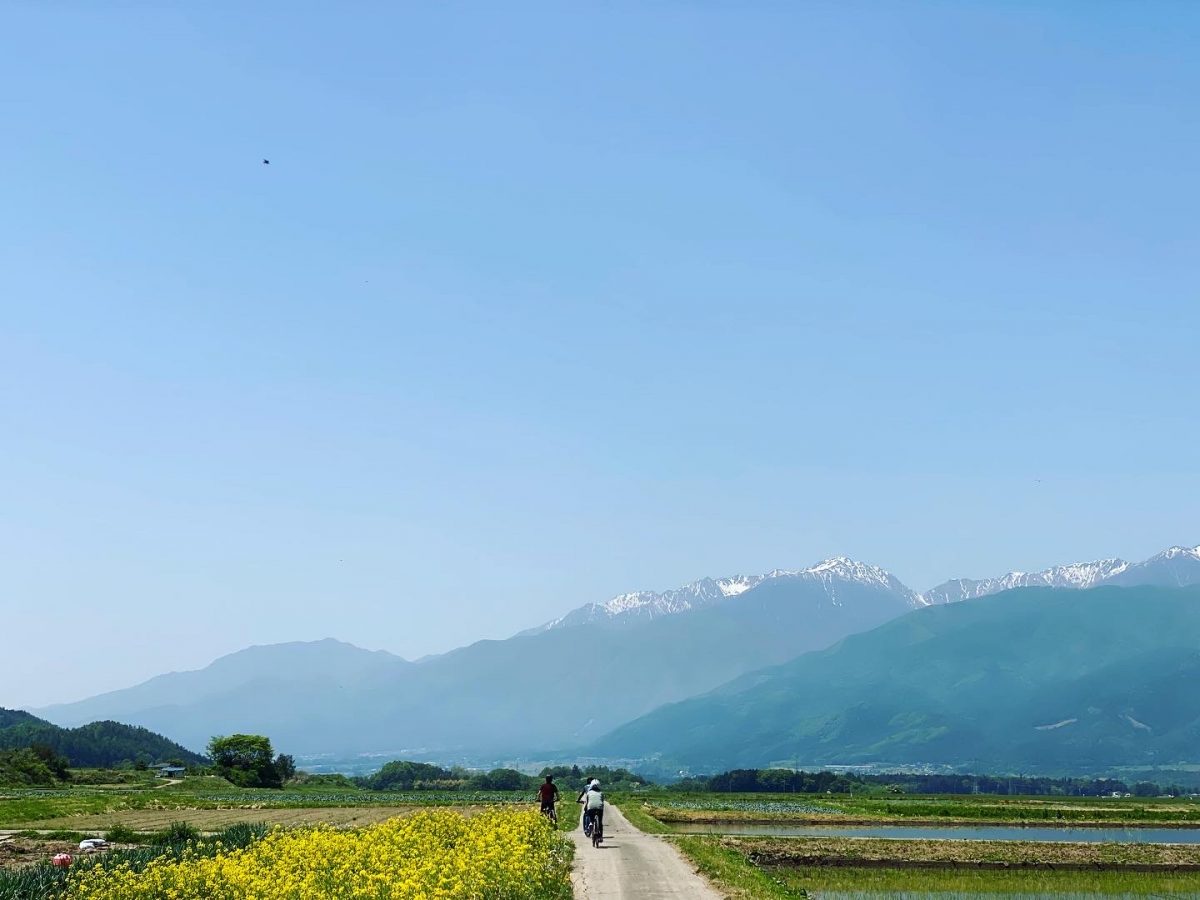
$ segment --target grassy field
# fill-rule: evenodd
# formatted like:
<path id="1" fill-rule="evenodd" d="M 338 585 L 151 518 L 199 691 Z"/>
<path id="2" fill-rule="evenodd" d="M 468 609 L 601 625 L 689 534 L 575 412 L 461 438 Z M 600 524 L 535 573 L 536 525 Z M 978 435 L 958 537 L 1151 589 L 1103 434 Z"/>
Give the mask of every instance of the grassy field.
<path id="1" fill-rule="evenodd" d="M 23 824 L 21 829 L 67 831 L 86 833 L 100 833 L 119 825 L 138 830 L 157 830 L 175 822 L 184 822 L 202 831 L 213 831 L 238 823 L 260 823 L 289 826 L 324 824 L 339 826 L 359 826 L 407 815 L 418 809 L 428 808 L 416 805 L 404 806 L 365 805 L 361 806 L 333 806 L 266 808 L 259 807 L 211 809 L 203 808 L 129 809 L 40 820 Z M 455 807 L 467 811 L 483 807 Z"/>
<path id="2" fill-rule="evenodd" d="M 784 892 L 777 896 L 825 898 L 832 894 L 897 899 L 897 895 L 928 897 L 932 892 L 948 898 L 1003 896 L 1087 897 L 1096 895 L 1166 897 L 1195 897 L 1200 889 L 1200 879 L 1195 876 L 1130 872 L 1021 872 L 872 869 L 847 869 L 829 870 L 769 870 L 768 874 Z M 771 894 L 759 894 L 768 899 Z"/>
<path id="3" fill-rule="evenodd" d="M 330 815 L 340 816 L 339 824 L 382 820 L 405 808 L 440 806 L 467 807 L 533 803 L 530 792 L 469 792 L 445 791 L 393 792 L 291 788 L 280 790 L 236 788 L 221 779 L 193 778 L 174 785 L 96 786 L 49 789 L 0 789 L 0 829 L 53 828 L 100 827 L 112 822 L 142 827 L 142 823 L 197 819 L 210 822 L 265 821 L 288 823 L 298 820 L 280 811 L 331 810 Z M 347 817 L 346 809 L 376 810 L 357 819 Z M 213 817 L 195 815 L 204 811 L 221 811 L 231 815 Z M 233 813 L 246 810 L 261 814 L 248 816 Z"/>
<path id="4" fill-rule="evenodd" d="M 283 790 L 239 789 L 220 779 L 192 778 L 173 786 L 148 780 L 52 789 L 0 789 L 0 835 L 0 900 L 35 900 L 59 896 L 65 882 L 64 872 L 48 865 L 54 852 L 72 852 L 86 867 L 105 859 L 115 863 L 126 858 L 142 862 L 163 855 L 162 833 L 191 829 L 194 836 L 229 834 L 229 826 L 254 829 L 259 834 L 268 826 L 280 825 L 303 834 L 305 826 L 326 825 L 358 834 L 376 826 L 393 829 L 432 810 L 450 808 L 470 821 L 496 810 L 536 814 L 536 803 L 531 792 L 396 791 L 392 792 L 302 787 Z M 105 835 L 121 849 L 89 858 L 75 852 L 80 838 Z M 579 811 L 571 791 L 558 807 L 560 833 L 577 828 Z M 551 897 L 548 892 L 517 893 L 512 897 Z"/>

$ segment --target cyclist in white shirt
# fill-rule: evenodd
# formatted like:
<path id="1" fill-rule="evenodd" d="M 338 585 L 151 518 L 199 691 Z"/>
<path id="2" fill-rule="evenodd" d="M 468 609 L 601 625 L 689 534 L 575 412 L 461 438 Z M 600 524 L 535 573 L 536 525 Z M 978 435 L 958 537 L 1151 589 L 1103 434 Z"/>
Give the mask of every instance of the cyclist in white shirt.
<path id="1" fill-rule="evenodd" d="M 603 834 L 603 823 L 604 801 L 603 794 L 600 789 L 599 781 L 593 781 L 591 788 L 586 794 L 584 803 L 585 809 L 584 816 L 591 816 L 591 829 L 594 840 L 602 840 Z"/>

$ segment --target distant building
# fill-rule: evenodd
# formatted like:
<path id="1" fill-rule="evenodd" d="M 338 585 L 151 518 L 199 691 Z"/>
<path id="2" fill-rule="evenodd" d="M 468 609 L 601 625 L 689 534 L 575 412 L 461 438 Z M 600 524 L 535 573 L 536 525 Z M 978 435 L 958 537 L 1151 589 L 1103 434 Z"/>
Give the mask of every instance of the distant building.
<path id="1" fill-rule="evenodd" d="M 156 771 L 158 777 L 167 778 L 173 778 L 182 777 L 186 772 L 186 768 L 181 766 L 175 766 L 167 764 L 162 764 L 151 767 Z"/>

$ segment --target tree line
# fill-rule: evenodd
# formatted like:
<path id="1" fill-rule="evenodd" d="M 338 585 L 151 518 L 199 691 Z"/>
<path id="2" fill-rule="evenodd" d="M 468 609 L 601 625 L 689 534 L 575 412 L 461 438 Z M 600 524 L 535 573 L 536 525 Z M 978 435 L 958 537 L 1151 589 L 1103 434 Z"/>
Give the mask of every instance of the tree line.
<path id="1" fill-rule="evenodd" d="M 472 772 L 461 767 L 445 768 L 432 764 L 399 760 L 387 763 L 376 773 L 351 779 L 358 787 L 379 791 L 441 790 L 472 791 L 534 791 L 547 775 L 553 776 L 564 792 L 576 785 L 582 786 L 590 778 L 596 778 L 608 789 L 629 790 L 647 787 L 651 782 L 625 769 L 600 766 L 582 768 L 577 765 L 544 767 L 537 775 L 528 775 L 510 768 L 498 768 L 485 772 Z"/>
<path id="2" fill-rule="evenodd" d="M 780 769 L 737 769 L 710 776 L 688 777 L 668 786 L 668 790 L 689 792 L 788 793 L 845 794 L 870 790 L 898 793 L 943 794 L 974 794 L 1078 797 L 1129 794 L 1136 796 L 1180 795 L 1188 792 L 1184 787 L 1144 781 L 1131 784 L 1119 779 L 1091 778 L 900 773 L 884 774 L 867 774 L 821 771 L 811 772 Z"/>

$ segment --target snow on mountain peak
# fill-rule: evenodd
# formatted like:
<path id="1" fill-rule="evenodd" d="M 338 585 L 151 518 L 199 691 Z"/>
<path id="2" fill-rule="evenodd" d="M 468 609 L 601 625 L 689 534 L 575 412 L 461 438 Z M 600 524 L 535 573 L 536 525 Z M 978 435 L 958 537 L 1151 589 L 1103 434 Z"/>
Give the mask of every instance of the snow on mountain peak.
<path id="1" fill-rule="evenodd" d="M 654 618 L 706 607 L 732 599 L 773 579 L 798 578 L 820 582 L 835 605 L 840 605 L 839 591 L 847 582 L 889 591 L 904 597 L 912 608 L 977 598 L 1016 588 L 1033 586 L 1083 589 L 1105 584 L 1152 584 L 1185 585 L 1199 582 L 1200 547 L 1174 546 L 1141 563 L 1134 564 L 1115 558 L 1057 566 L 1034 572 L 1013 571 L 999 577 L 979 580 L 954 578 L 920 595 L 908 588 L 886 570 L 842 556 L 827 558 L 803 570 L 776 569 L 761 575 L 735 575 L 718 579 L 704 578 L 665 592 L 641 591 L 622 594 L 604 602 L 587 604 L 556 620 L 524 633 L 535 633 L 549 629 L 619 619 Z"/>
<path id="2" fill-rule="evenodd" d="M 1158 554 L 1152 559 L 1174 559 L 1182 557 L 1200 560 L 1200 546 L 1191 548 L 1180 546 L 1173 546 Z"/>
<path id="3" fill-rule="evenodd" d="M 872 565 L 861 563 L 844 556 L 840 556 L 824 560 L 808 568 L 803 572 L 819 575 L 829 575 L 867 583 L 874 582 L 888 583 L 892 576 L 884 570 Z"/>
<path id="4" fill-rule="evenodd" d="M 1032 573 L 1013 571 L 999 577 L 981 580 L 959 579 L 948 581 L 926 592 L 923 597 L 930 603 L 944 603 L 976 598 L 1020 587 L 1043 586 L 1081 589 L 1094 586 L 1128 569 L 1129 564 L 1118 558 L 1058 566 Z"/>
<path id="5" fill-rule="evenodd" d="M 662 592 L 639 591 L 622 594 L 603 602 L 586 604 L 558 619 L 524 633 L 528 634 L 556 628 L 613 620 L 619 618 L 654 618 L 706 607 L 740 595 L 769 580 L 798 577 L 821 580 L 835 602 L 838 583 L 845 581 L 882 588 L 903 594 L 912 607 L 924 605 L 920 596 L 906 587 L 884 570 L 843 557 L 833 557 L 801 570 L 775 569 L 762 575 L 735 575 L 718 579 L 703 578 L 676 589 Z"/>
<path id="6" fill-rule="evenodd" d="M 927 605 L 923 597 L 908 588 L 887 571 L 879 567 L 856 561 L 844 556 L 839 556 L 824 560 L 798 573 L 802 576 L 809 576 L 824 579 L 835 578 L 842 579 L 865 585 L 880 587 L 899 592 L 905 595 L 910 606 L 915 607 Z"/>
<path id="7" fill-rule="evenodd" d="M 780 570 L 765 575 L 745 576 L 739 575 L 721 579 L 715 582 L 725 597 L 736 596 L 754 587 L 766 578 L 779 577 L 774 573 Z"/>

